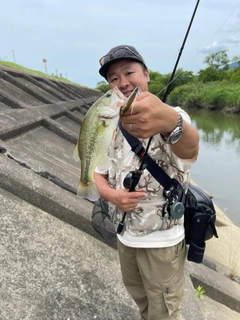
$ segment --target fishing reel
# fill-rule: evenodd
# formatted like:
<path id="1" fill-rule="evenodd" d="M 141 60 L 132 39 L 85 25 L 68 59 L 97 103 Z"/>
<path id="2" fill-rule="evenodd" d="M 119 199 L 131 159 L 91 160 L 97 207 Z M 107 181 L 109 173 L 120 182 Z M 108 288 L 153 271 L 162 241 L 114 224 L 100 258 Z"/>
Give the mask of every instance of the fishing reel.
<path id="1" fill-rule="evenodd" d="M 178 220 L 181 219 L 184 214 L 185 208 L 183 204 L 184 203 L 179 202 L 175 201 L 177 202 L 170 203 L 172 204 L 166 203 L 163 209 L 163 217 L 167 212 L 171 218 Z"/>
<path id="2" fill-rule="evenodd" d="M 172 185 L 165 189 L 163 193 L 166 199 L 167 199 L 167 203 L 165 205 L 163 209 L 163 216 L 167 213 L 174 219 L 179 220 L 177 219 L 181 219 L 184 214 L 185 210 L 183 203 L 178 201 L 180 196 L 181 199 L 181 193 L 179 193 L 178 188 L 178 183 L 176 186 Z"/>
<path id="3" fill-rule="evenodd" d="M 142 173 L 142 170 L 137 170 L 133 171 L 130 171 L 125 177 L 123 181 L 123 184 L 125 189 L 129 189 L 130 191 L 134 191 L 136 186 L 139 181 L 140 177 Z"/>

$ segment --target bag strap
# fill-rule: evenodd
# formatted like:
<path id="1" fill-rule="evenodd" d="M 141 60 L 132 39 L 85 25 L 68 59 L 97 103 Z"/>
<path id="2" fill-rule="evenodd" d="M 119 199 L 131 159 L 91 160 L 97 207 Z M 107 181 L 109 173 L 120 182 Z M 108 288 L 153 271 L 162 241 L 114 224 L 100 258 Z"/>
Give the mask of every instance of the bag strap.
<path id="1" fill-rule="evenodd" d="M 147 153 L 143 147 L 142 143 L 136 138 L 129 134 L 122 126 L 121 122 L 119 120 L 119 127 L 132 149 L 133 152 L 139 157 L 141 162 L 139 171 L 142 172 L 146 167 L 153 177 L 162 185 L 164 189 L 163 193 L 164 197 L 168 199 L 168 203 L 172 205 L 173 204 L 171 211 L 172 216 L 180 214 L 182 215 L 184 211 L 184 207 L 183 204 L 175 200 L 185 197 L 185 193 L 181 185 L 175 179 L 171 179 L 165 171 L 155 163 L 155 162 Z M 117 229 L 117 233 L 120 234 L 123 230 L 126 213 L 125 211 L 122 220 L 119 224 Z M 147 151 L 151 141 L 149 140 Z M 139 181 L 139 179 L 136 180 Z M 175 218 L 178 219 L 178 217 Z"/>
<path id="2" fill-rule="evenodd" d="M 157 164 L 148 154 L 145 154 L 145 151 L 143 146 L 141 142 L 135 137 L 129 134 L 128 131 L 123 128 L 121 122 L 119 122 L 119 127 L 132 149 L 132 150 L 140 159 L 141 160 L 145 162 L 146 166 L 147 169 L 156 180 L 163 186 L 165 190 L 171 188 L 171 186 L 176 183 L 174 183 L 175 179 L 171 179 L 167 173 L 159 166 Z"/>

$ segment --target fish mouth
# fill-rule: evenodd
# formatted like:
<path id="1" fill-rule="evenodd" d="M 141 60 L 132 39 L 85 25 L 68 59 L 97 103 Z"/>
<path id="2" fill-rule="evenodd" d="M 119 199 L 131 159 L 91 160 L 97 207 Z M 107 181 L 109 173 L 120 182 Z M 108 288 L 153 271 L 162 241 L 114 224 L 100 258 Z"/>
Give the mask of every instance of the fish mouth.
<path id="1" fill-rule="evenodd" d="M 131 95 L 133 92 L 135 88 L 134 89 L 123 92 L 122 92 L 124 96 L 128 98 L 130 95 L 131 97 Z"/>
<path id="2" fill-rule="evenodd" d="M 101 116 L 102 119 L 106 119 L 106 120 L 115 118 L 117 115 L 113 115 L 111 116 Z"/>
<path id="3" fill-rule="evenodd" d="M 121 107 L 120 114 L 120 115 L 124 115 L 128 110 L 135 99 L 135 98 L 139 91 L 140 90 L 138 86 L 132 91 L 131 92 L 131 93 L 127 98 L 124 103 L 125 104 Z M 129 90 L 128 91 L 129 93 Z"/>

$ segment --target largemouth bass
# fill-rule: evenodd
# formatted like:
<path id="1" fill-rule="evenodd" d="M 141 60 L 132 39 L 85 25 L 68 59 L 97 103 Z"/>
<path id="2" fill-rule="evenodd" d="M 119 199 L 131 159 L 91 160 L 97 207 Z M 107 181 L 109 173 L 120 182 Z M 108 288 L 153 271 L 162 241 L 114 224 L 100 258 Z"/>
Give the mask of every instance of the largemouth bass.
<path id="1" fill-rule="evenodd" d="M 118 125 L 120 114 L 126 113 L 134 100 L 140 88 L 136 87 L 130 96 L 127 99 L 116 86 L 107 92 L 91 106 L 83 120 L 80 130 L 78 142 L 74 151 L 74 159 L 79 158 L 81 163 L 81 174 L 77 192 L 77 195 L 82 198 L 86 198 L 92 201 L 96 201 L 99 197 L 99 193 L 96 185 L 94 181 L 94 172 L 97 166 L 103 162 L 107 156 L 107 152 L 113 139 L 115 133 Z"/>

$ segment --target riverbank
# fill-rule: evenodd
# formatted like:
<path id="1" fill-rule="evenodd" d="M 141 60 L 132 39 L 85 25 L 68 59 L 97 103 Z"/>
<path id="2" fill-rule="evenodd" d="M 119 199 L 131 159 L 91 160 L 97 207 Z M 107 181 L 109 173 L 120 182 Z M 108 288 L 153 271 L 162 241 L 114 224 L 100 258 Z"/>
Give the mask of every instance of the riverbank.
<path id="1" fill-rule="evenodd" d="M 220 111 L 224 114 L 225 113 L 240 113 L 240 87 L 239 82 L 236 78 L 234 82 L 228 78 L 216 81 L 216 79 L 210 79 L 202 82 L 198 77 L 195 81 L 190 80 L 185 84 L 177 86 L 172 90 L 167 98 L 167 103 L 173 106 L 180 105 L 185 108 L 198 108 L 203 109 Z"/>

